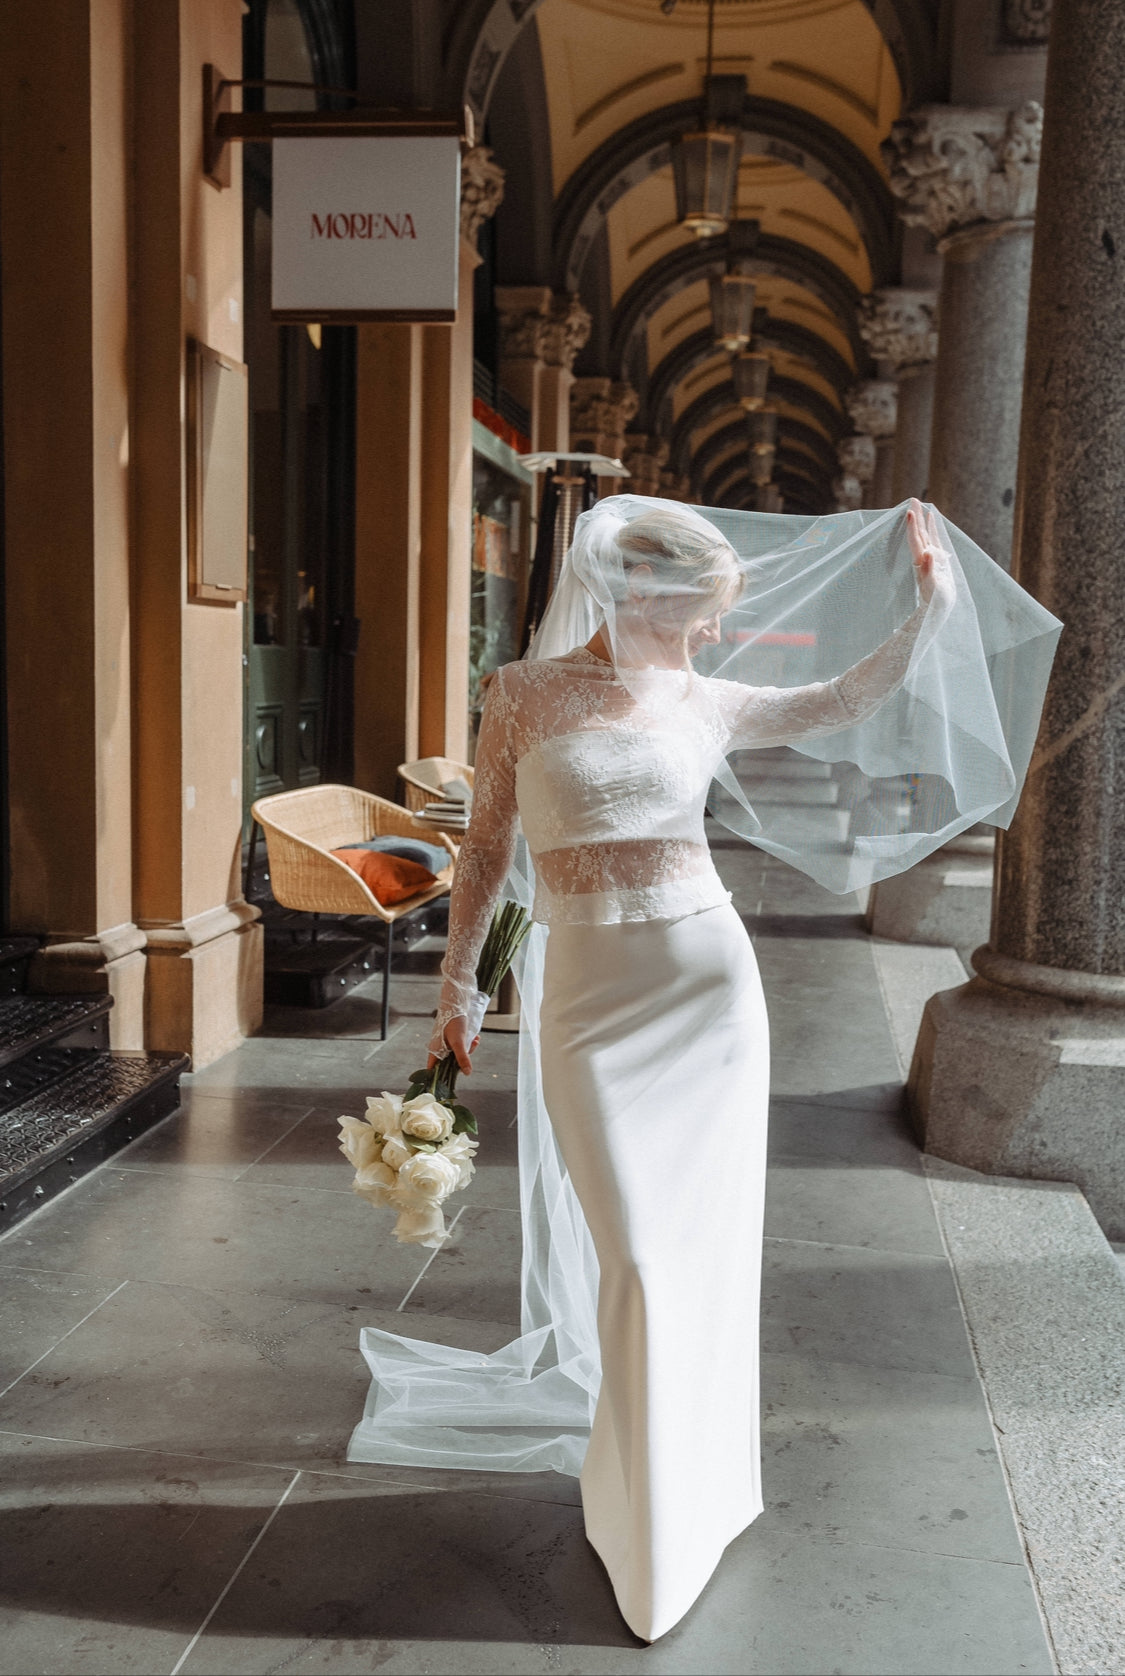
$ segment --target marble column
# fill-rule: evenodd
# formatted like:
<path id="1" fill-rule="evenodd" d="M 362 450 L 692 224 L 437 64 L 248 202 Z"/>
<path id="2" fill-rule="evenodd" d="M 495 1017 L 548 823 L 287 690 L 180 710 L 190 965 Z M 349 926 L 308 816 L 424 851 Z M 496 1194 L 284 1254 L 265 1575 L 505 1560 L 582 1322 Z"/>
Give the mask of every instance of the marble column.
<path id="1" fill-rule="evenodd" d="M 860 331 L 874 358 L 893 367 L 897 388 L 897 420 L 894 442 L 894 459 L 886 504 L 895 505 L 912 496 L 925 499 L 929 476 L 934 390 L 934 365 L 937 353 L 936 292 L 908 287 L 886 287 L 861 300 Z"/>
<path id="2" fill-rule="evenodd" d="M 1014 574 L 1066 623 L 1025 793 L 1010 830 L 1000 838 L 992 938 L 974 957 L 976 976 L 966 986 L 934 996 L 926 1009 L 911 1075 L 911 1103 L 927 1151 L 979 1170 L 1076 1182 L 1110 1238 L 1125 1239 L 1125 1151 L 1120 1143 L 1125 1094 L 1125 815 L 1121 743 L 1125 730 L 1125 568 L 1121 561 L 1120 511 L 1125 453 L 1125 394 L 1117 358 L 1106 349 L 1125 340 L 1122 216 L 1125 188 L 1125 11 L 1117 0 L 1055 0 L 1032 283 L 1015 535 Z"/>
<path id="3" fill-rule="evenodd" d="M 873 507 L 885 507 L 891 504 L 891 487 L 894 465 L 897 412 L 897 389 L 893 380 L 878 378 L 862 381 L 851 388 L 845 397 L 845 405 L 857 433 L 872 440 L 874 458 L 870 476 L 860 480 L 869 485 L 862 504 Z"/>
<path id="4" fill-rule="evenodd" d="M 525 407 L 529 416 L 531 450 L 538 451 L 542 446 L 540 415 L 541 382 L 545 364 L 544 355 L 553 293 L 548 286 L 497 286 L 495 292 L 495 301 L 499 318 L 499 381 L 508 394 Z"/>
<path id="5" fill-rule="evenodd" d="M 1043 108 L 1033 99 L 1014 108 L 927 105 L 895 124 L 884 148 L 892 191 L 901 199 L 904 222 L 927 227 L 945 258 L 940 299 L 941 334 L 936 364 L 929 487 L 931 500 L 1001 565 L 1009 565 L 1026 331 L 1026 313 Z"/>

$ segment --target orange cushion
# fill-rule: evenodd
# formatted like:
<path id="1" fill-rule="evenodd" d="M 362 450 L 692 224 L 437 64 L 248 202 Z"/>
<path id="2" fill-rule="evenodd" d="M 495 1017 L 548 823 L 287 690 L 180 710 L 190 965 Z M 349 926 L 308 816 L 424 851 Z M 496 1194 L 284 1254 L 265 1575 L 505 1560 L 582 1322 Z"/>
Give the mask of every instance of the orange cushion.
<path id="1" fill-rule="evenodd" d="M 344 848 L 330 852 L 359 875 L 382 906 L 391 906 L 419 894 L 437 882 L 434 874 L 419 863 L 400 857 L 364 849 L 350 849 Z"/>

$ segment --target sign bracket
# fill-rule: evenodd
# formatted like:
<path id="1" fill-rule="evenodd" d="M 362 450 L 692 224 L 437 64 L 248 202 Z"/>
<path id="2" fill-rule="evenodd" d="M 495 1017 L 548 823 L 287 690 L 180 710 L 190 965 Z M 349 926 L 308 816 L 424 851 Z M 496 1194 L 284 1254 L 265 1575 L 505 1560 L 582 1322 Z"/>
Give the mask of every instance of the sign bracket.
<path id="1" fill-rule="evenodd" d="M 475 126 L 472 111 L 467 105 L 459 117 L 426 110 L 363 107 L 359 105 L 344 110 L 272 111 L 243 112 L 231 110 L 231 90 L 242 87 L 304 89 L 358 99 L 356 91 L 300 82 L 265 80 L 240 81 L 223 77 L 215 64 L 203 65 L 203 173 L 220 190 L 231 185 L 230 142 L 267 143 L 278 137 L 320 137 L 427 136 L 458 137 L 466 149 L 475 144 Z"/>

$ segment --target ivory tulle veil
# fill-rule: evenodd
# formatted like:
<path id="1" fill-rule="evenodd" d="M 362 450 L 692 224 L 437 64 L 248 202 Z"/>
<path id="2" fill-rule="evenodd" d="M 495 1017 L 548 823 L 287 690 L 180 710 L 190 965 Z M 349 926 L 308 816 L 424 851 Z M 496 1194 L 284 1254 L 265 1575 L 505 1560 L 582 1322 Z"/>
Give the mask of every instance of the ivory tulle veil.
<path id="1" fill-rule="evenodd" d="M 829 681 L 874 652 L 920 609 L 907 537 L 907 507 L 813 518 L 696 508 L 623 494 L 602 501 L 581 516 L 556 591 L 528 657 L 557 660 L 604 629 L 618 677 L 652 707 L 661 729 L 715 701 L 721 683 L 784 689 Z M 838 793 L 832 820 L 814 820 L 797 805 L 751 805 L 732 763 L 720 770 L 709 800 L 710 812 L 727 827 L 839 893 L 855 890 L 909 867 L 976 822 L 1008 825 L 1027 772 L 1060 625 L 963 534 L 938 517 L 955 589 L 950 602 L 925 612 L 898 688 L 863 720 L 803 739 L 791 748 L 830 764 Z M 547 930 L 535 925 L 518 968 L 523 1017 L 520 1041 L 519 1164 L 523 1244 L 520 1335 L 491 1355 L 366 1329 L 360 1341 L 373 1378 L 366 1409 L 348 1447 L 350 1460 L 471 1470 L 580 1472 L 599 1383 L 596 1259 L 580 1208 L 560 1158 L 542 1098 L 537 1028 Z M 662 508 L 698 522 L 700 539 L 730 543 L 744 584 L 718 629 L 674 688 L 654 678 L 630 640 L 627 582 L 618 538 L 625 526 Z M 508 879 L 507 894 L 531 906 L 532 882 L 525 854 Z"/>

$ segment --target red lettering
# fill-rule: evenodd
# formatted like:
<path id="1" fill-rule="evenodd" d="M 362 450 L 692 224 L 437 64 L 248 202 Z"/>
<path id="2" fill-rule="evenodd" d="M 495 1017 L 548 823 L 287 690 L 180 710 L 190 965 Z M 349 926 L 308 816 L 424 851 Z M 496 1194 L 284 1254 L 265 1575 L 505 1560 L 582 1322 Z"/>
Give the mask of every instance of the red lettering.
<path id="1" fill-rule="evenodd" d="M 348 238 L 348 217 L 343 214 L 336 214 L 331 217 L 332 227 L 332 236 L 339 238 Z"/>
<path id="2" fill-rule="evenodd" d="M 417 237 L 412 217 L 408 212 L 402 217 L 402 229 L 401 236 L 413 239 Z"/>
<path id="3" fill-rule="evenodd" d="M 316 239 L 382 239 L 387 237 L 417 239 L 417 234 L 412 215 L 408 212 L 397 215 L 375 212 L 326 213 L 321 215 L 312 212 L 310 237 Z"/>
<path id="4" fill-rule="evenodd" d="M 322 238 L 326 236 L 327 230 L 326 225 L 328 218 L 322 218 L 313 213 L 311 217 L 312 227 L 311 237 L 318 237 Z"/>

